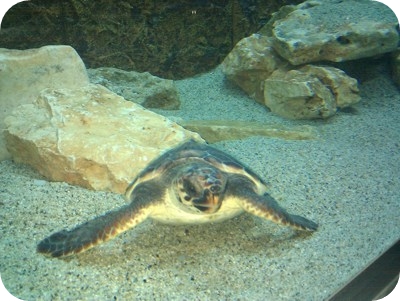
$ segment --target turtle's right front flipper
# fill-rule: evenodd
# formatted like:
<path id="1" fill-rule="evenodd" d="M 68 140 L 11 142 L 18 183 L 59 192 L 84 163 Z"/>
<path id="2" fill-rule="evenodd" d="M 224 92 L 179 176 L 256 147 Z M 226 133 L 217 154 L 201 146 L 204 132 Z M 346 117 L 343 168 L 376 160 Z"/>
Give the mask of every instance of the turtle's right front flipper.
<path id="1" fill-rule="evenodd" d="M 55 233 L 41 241 L 37 247 L 37 252 L 54 257 L 66 256 L 83 252 L 99 244 L 108 240 L 129 229 L 134 227 L 146 219 L 151 212 L 152 206 L 156 201 L 154 191 L 148 193 L 144 193 L 146 189 L 147 183 L 143 183 L 135 189 L 136 194 L 131 203 L 120 208 L 114 211 L 110 211 L 87 222 L 82 224 L 71 230 L 65 230 Z"/>
<path id="2" fill-rule="evenodd" d="M 256 216 L 275 222 L 275 223 L 291 227 L 298 230 L 312 231 L 316 231 L 318 227 L 316 223 L 304 217 L 297 215 L 289 214 L 285 209 L 281 207 L 275 199 L 267 193 L 260 195 L 254 191 L 254 185 L 249 179 L 239 175 L 235 175 L 230 177 L 229 183 L 226 194 L 236 199 L 244 210 Z"/>

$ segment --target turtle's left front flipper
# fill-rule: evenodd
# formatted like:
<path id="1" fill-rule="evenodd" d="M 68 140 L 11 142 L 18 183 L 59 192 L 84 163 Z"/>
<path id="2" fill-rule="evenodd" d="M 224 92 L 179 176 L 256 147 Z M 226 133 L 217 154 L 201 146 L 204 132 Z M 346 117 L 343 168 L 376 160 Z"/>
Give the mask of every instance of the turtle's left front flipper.
<path id="1" fill-rule="evenodd" d="M 267 193 L 260 195 L 256 193 L 254 183 L 252 183 L 250 179 L 238 175 L 234 175 L 228 180 L 227 195 L 235 197 L 244 210 L 254 215 L 274 222 L 280 224 L 291 227 L 297 230 L 313 231 L 317 230 L 318 226 L 316 223 L 301 216 L 289 214 L 285 209 L 280 206 L 276 200 Z"/>
<path id="2" fill-rule="evenodd" d="M 59 257 L 66 256 L 83 252 L 101 243 L 113 238 L 119 234 L 129 229 L 134 227 L 146 219 L 151 212 L 153 202 L 158 196 L 155 189 L 151 190 L 151 184 L 144 183 L 136 188 L 135 192 L 137 192 L 138 197 L 133 196 L 132 202 L 114 211 L 110 211 L 87 222 L 79 225 L 71 230 L 64 230 L 55 233 L 41 241 L 37 247 L 37 252 L 54 257 Z"/>

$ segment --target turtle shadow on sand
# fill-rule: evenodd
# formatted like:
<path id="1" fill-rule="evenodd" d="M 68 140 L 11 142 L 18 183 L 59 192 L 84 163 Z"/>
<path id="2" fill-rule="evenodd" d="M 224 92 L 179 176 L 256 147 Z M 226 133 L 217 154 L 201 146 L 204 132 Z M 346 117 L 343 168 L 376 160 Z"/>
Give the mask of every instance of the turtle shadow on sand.
<path id="1" fill-rule="evenodd" d="M 219 223 L 205 225 L 166 225 L 150 221 L 141 224 L 135 230 L 124 233 L 114 240 L 86 252 L 73 256 L 62 257 L 65 262 L 78 261 L 80 266 L 89 266 L 122 268 L 127 264 L 147 266 L 156 264 L 168 268 L 181 264 L 196 266 L 202 265 L 210 260 L 217 261 L 220 255 L 234 257 L 263 255 L 269 258 L 279 258 L 285 250 L 291 249 L 293 245 L 306 239 L 310 236 L 311 232 L 296 231 L 289 228 L 282 228 L 272 223 L 257 218 L 247 214 L 243 214 L 230 220 Z"/>

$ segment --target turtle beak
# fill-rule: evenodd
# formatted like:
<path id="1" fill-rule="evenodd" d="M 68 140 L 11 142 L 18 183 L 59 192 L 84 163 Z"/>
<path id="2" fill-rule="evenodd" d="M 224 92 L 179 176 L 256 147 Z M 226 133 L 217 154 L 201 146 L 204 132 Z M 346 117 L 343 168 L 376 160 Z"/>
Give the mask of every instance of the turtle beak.
<path id="1" fill-rule="evenodd" d="M 211 194 L 210 199 L 210 204 L 211 204 L 207 213 L 214 213 L 219 210 L 221 206 L 221 203 L 220 198 L 222 201 L 222 197 L 221 199 L 220 196 L 221 195 Z"/>
<path id="2" fill-rule="evenodd" d="M 205 213 L 210 213 L 208 214 L 214 213 L 219 210 L 221 206 L 222 196 L 219 194 L 215 194 L 210 191 L 210 190 L 206 189 L 204 192 L 203 196 L 201 198 L 193 199 L 193 205 L 198 209 Z"/>

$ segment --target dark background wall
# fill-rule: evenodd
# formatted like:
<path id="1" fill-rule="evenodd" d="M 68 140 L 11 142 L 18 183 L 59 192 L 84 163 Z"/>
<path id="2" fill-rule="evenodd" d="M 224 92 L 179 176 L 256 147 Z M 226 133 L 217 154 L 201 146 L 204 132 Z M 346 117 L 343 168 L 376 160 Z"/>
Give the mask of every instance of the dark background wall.
<path id="1" fill-rule="evenodd" d="M 2 21 L 0 35 L 0 48 L 22 49 L 35 48 L 51 44 L 67 44 L 75 48 L 89 69 L 103 66 L 114 67 L 126 70 L 145 71 L 164 78 L 178 79 L 194 75 L 211 69 L 221 62 L 239 40 L 255 32 L 265 24 L 273 13 L 284 5 L 302 2 L 298 0 L 187 0 L 181 1 L 153 0 L 33 0 L 19 3 L 9 10 Z"/>

